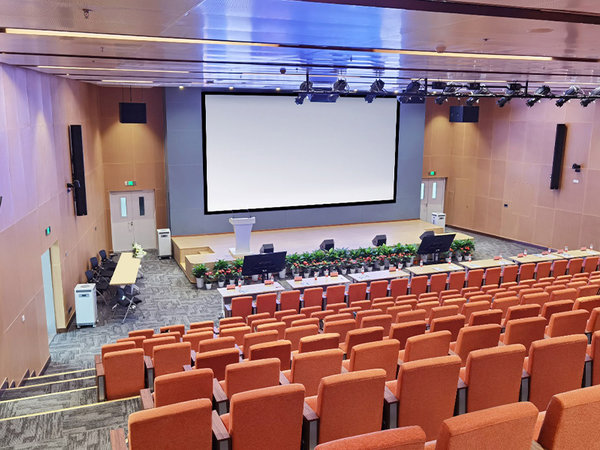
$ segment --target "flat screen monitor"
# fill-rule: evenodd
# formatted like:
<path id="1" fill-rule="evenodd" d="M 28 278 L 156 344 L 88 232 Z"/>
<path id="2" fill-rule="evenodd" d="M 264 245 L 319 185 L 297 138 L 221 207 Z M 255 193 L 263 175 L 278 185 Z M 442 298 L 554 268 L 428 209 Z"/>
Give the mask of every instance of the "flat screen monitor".
<path id="1" fill-rule="evenodd" d="M 251 255 L 245 256 L 243 261 L 242 274 L 244 276 L 249 276 L 277 272 L 281 271 L 285 266 L 286 251 L 279 252 Z"/>
<path id="2" fill-rule="evenodd" d="M 449 251 L 451 245 L 456 235 L 454 234 L 441 234 L 439 235 L 432 235 L 426 236 L 422 238 L 421 243 L 418 250 L 418 254 L 426 254 L 441 253 Z"/>

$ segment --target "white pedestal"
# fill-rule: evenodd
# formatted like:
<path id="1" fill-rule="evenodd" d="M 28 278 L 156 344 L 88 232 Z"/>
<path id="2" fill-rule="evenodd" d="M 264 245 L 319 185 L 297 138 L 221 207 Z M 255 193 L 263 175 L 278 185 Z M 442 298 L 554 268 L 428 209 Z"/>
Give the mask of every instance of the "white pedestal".
<path id="1" fill-rule="evenodd" d="M 248 218 L 230 218 L 229 221 L 233 226 L 236 239 L 236 247 L 228 249 L 233 257 L 239 257 L 250 254 L 250 237 L 253 224 L 256 222 L 255 217 Z"/>

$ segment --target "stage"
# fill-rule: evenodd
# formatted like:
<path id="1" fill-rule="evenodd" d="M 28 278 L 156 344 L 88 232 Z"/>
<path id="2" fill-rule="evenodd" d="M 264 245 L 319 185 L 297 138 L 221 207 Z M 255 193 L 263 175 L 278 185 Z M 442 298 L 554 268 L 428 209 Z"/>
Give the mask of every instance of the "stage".
<path id="1" fill-rule="evenodd" d="M 420 244 L 419 236 L 424 232 L 430 230 L 438 234 L 443 232 L 442 228 L 433 224 L 419 220 L 404 220 L 401 221 L 378 222 L 310 227 L 252 231 L 251 238 L 251 249 L 252 253 L 258 253 L 262 244 L 273 243 L 275 251 L 286 251 L 290 253 L 298 253 L 317 250 L 321 242 L 326 239 L 334 239 L 336 248 L 356 248 L 373 246 L 372 239 L 379 234 L 386 234 L 388 245 L 403 244 Z M 228 249 L 235 246 L 235 239 L 234 232 L 226 233 L 188 236 L 176 236 L 172 237 L 174 257 L 191 282 L 196 282 L 191 273 L 192 267 L 197 264 L 204 263 L 210 267 L 215 261 L 221 259 L 230 261 L 234 259 Z M 457 232 L 456 239 L 473 239 L 468 235 Z"/>

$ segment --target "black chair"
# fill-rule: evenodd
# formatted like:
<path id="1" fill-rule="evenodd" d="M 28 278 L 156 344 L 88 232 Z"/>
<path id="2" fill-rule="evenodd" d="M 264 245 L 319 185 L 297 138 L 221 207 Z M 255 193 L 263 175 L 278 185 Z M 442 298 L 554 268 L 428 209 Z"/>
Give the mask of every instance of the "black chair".
<path id="1" fill-rule="evenodd" d="M 97 292 L 103 299 L 106 304 L 109 304 L 106 294 L 110 291 L 110 287 L 109 282 L 106 278 L 102 277 L 96 276 L 92 270 L 85 271 L 86 278 L 88 283 L 95 283 Z"/>
<path id="2" fill-rule="evenodd" d="M 93 256 L 90 260 L 91 269 L 94 273 L 96 276 L 108 278 L 112 277 L 112 276 L 114 272 L 114 268 L 112 269 L 107 269 L 100 266 L 99 263 L 98 258 L 94 257 Z"/>
<path id="3" fill-rule="evenodd" d="M 116 303 L 112 308 L 114 317 L 116 310 L 116 308 L 120 306 L 126 308 L 122 323 L 124 323 L 126 319 L 130 312 L 132 313 L 137 310 L 137 305 L 143 301 L 133 295 L 133 289 L 129 286 L 125 287 L 127 288 L 117 287 Z"/>
<path id="4" fill-rule="evenodd" d="M 112 258 L 117 255 L 111 253 L 108 257 L 106 251 L 103 249 L 98 252 L 98 253 L 100 257 L 100 265 L 105 269 L 111 270 L 115 270 L 117 264 Z"/>

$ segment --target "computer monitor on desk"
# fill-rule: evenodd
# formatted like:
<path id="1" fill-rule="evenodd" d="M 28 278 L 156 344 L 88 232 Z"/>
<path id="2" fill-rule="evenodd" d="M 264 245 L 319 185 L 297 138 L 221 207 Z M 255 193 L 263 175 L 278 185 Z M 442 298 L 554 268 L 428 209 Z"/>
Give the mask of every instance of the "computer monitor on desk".
<path id="1" fill-rule="evenodd" d="M 448 252 L 454 239 L 456 235 L 454 234 L 441 234 L 437 235 L 433 234 L 429 234 L 421 237 L 421 241 L 417 253 L 421 255 L 430 254 L 437 254 L 441 253 Z"/>
<path id="2" fill-rule="evenodd" d="M 286 261 L 286 251 L 279 252 L 251 255 L 245 256 L 242 268 L 242 276 L 248 276 L 279 272 L 285 267 Z"/>

